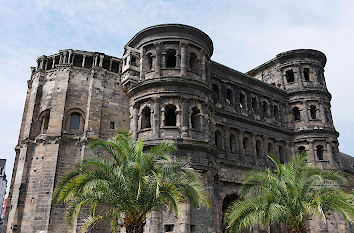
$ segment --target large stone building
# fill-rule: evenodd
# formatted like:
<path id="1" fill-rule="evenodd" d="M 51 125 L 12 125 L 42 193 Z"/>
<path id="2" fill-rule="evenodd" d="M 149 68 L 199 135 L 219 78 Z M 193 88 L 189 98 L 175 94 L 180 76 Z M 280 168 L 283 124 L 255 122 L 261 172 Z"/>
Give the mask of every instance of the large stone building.
<path id="1" fill-rule="evenodd" d="M 177 157 L 189 160 L 202 174 L 203 180 L 212 200 L 212 209 L 194 209 L 185 203 L 180 219 L 167 212 L 154 212 L 147 222 L 146 232 L 207 233 L 223 231 L 222 216 L 229 203 L 236 199 L 244 173 L 250 169 L 273 166 L 266 154 L 276 155 L 282 163 L 288 161 L 290 156 L 303 150 L 307 152 L 312 163 L 324 169 L 342 169 L 350 178 L 354 171 L 352 158 L 338 151 L 338 133 L 334 128 L 331 111 L 331 96 L 326 87 L 324 72 L 327 57 L 321 52 L 309 49 L 294 50 L 278 54 L 275 58 L 246 73 L 242 73 L 211 60 L 213 44 L 209 36 L 197 29 L 186 25 L 170 24 L 149 27 L 136 34 L 127 44 L 122 59 L 101 53 L 67 49 L 53 55 L 39 57 L 28 82 L 28 88 L 11 184 L 9 202 L 5 226 L 6 232 L 36 233 L 41 231 L 54 232 L 79 232 L 81 219 L 73 226 L 68 226 L 63 222 L 64 207 L 52 207 L 51 196 L 58 180 L 78 162 L 90 154 L 86 145 L 91 138 L 107 138 L 120 128 L 129 129 L 137 139 L 144 138 L 145 146 L 154 145 L 168 138 L 178 145 Z M 350 228 L 333 213 L 325 219 L 310 222 L 312 232 L 350 232 Z M 111 232 L 102 229 L 95 232 Z M 257 228 L 254 232 L 262 231 Z"/>

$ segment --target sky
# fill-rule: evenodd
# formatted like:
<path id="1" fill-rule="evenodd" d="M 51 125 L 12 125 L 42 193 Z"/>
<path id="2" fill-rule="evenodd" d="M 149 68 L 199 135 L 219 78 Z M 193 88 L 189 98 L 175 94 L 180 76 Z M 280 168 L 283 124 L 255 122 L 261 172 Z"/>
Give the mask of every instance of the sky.
<path id="1" fill-rule="evenodd" d="M 30 67 L 35 66 L 37 56 L 56 54 L 61 49 L 69 48 L 90 51 L 97 51 L 121 58 L 124 46 L 139 30 L 152 25 L 170 23 L 186 24 L 199 28 L 210 36 L 214 44 L 213 60 L 240 71 L 245 72 L 273 58 L 279 53 L 293 49 L 308 48 L 320 50 L 327 55 L 325 74 L 328 89 L 332 95 L 332 113 L 336 129 L 340 132 L 339 143 L 342 152 L 354 155 L 354 103 L 354 73 L 352 69 L 354 65 L 354 1 L 330 0 L 234 0 L 230 1 L 222 0 L 205 1 L 181 0 L 174 1 L 160 0 L 83 0 L 63 0 L 59 1 L 41 0 L 0 0 L 0 158 L 7 158 L 6 172 L 10 183 L 15 155 L 14 148 L 17 142 L 26 94 L 27 81 L 30 77 Z"/>

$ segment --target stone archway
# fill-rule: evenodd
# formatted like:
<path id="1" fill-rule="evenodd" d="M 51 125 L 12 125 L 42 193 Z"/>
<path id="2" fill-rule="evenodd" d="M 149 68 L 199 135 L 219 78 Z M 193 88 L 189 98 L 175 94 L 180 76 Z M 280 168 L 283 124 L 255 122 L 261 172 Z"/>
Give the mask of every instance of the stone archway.
<path id="1" fill-rule="evenodd" d="M 237 194 L 233 193 L 232 194 L 226 195 L 224 199 L 223 198 L 222 211 L 222 220 L 221 224 L 222 228 L 222 232 L 224 233 L 225 231 L 226 226 L 224 224 L 224 217 L 227 210 L 235 201 L 239 199 L 239 196 Z"/>

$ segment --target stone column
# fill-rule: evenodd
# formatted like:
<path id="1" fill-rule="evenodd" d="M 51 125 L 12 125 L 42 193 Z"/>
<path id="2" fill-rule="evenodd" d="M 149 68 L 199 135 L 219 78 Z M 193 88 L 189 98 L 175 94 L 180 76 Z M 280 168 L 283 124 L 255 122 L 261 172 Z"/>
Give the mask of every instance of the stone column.
<path id="1" fill-rule="evenodd" d="M 158 76 L 161 76 L 162 74 L 162 66 L 161 62 L 162 58 L 161 51 L 161 43 L 157 43 L 155 44 L 156 52 L 155 72 L 156 70 L 155 74 Z"/>
<path id="2" fill-rule="evenodd" d="M 99 66 L 100 67 L 102 67 L 103 63 L 104 55 L 100 55 Z"/>
<path id="3" fill-rule="evenodd" d="M 298 75 L 297 76 L 298 82 L 300 86 L 300 87 L 304 87 L 302 76 L 302 72 L 301 67 L 300 65 L 298 68 Z"/>
<path id="4" fill-rule="evenodd" d="M 139 104 L 135 103 L 132 106 L 131 104 L 130 111 L 131 125 L 130 130 L 132 134 L 132 136 L 136 139 L 137 139 L 138 123 L 138 118 Z"/>
<path id="5" fill-rule="evenodd" d="M 305 102 L 302 102 L 303 108 L 302 106 L 303 111 L 303 115 L 302 113 L 305 122 L 308 123 L 309 123 L 309 114 L 308 105 L 307 101 L 303 101 Z"/>
<path id="6" fill-rule="evenodd" d="M 191 209 L 189 202 L 180 204 L 180 215 L 178 219 L 178 225 L 179 231 L 177 232 L 186 233 L 190 233 L 190 207 Z"/>
<path id="7" fill-rule="evenodd" d="M 259 163 L 257 163 L 258 161 L 256 149 L 256 135 L 253 133 L 251 133 L 251 141 L 250 145 L 251 149 L 251 153 L 253 164 L 257 165 Z"/>
<path id="8" fill-rule="evenodd" d="M 83 55 L 82 67 L 85 67 L 86 55 Z"/>
<path id="9" fill-rule="evenodd" d="M 330 140 L 326 140 L 326 144 L 327 154 L 326 152 L 327 159 L 329 162 L 331 167 L 332 167 L 334 162 L 333 157 L 332 149 L 331 147 Z"/>
<path id="10" fill-rule="evenodd" d="M 325 113 L 323 105 L 323 104 L 322 100 L 319 104 L 319 111 L 320 117 L 322 124 L 325 124 L 326 122 Z"/>
<path id="11" fill-rule="evenodd" d="M 228 156 L 230 153 L 230 144 L 231 146 L 230 137 L 230 128 L 226 126 L 223 127 L 224 133 L 224 142 L 225 152 L 226 156 L 224 157 L 228 157 Z"/>
<path id="12" fill-rule="evenodd" d="M 315 165 L 316 165 L 316 161 L 313 145 L 313 140 L 308 140 L 309 146 L 309 155 L 308 155 L 311 162 Z"/>
<path id="13" fill-rule="evenodd" d="M 180 73 L 182 77 L 185 77 L 187 74 L 187 65 L 188 67 L 187 58 L 187 44 L 184 42 L 180 42 L 181 54 L 181 66 Z"/>
<path id="14" fill-rule="evenodd" d="M 190 127 L 189 117 L 190 115 L 188 107 L 189 106 L 188 99 L 184 98 L 181 98 L 181 131 L 181 135 L 183 138 L 187 138 L 189 135 L 189 125 Z"/>
<path id="15" fill-rule="evenodd" d="M 160 111 L 160 99 L 161 98 L 157 97 L 153 99 L 154 103 L 153 108 L 153 125 L 152 123 L 154 138 L 159 138 L 160 136 L 160 118 L 161 120 Z"/>
<path id="16" fill-rule="evenodd" d="M 241 160 L 243 162 L 245 162 L 245 149 L 243 145 L 243 131 L 240 130 L 238 135 L 239 143 L 240 161 Z"/>
<path id="17" fill-rule="evenodd" d="M 146 66 L 145 62 L 146 64 L 146 57 L 145 59 L 146 53 L 146 49 L 144 48 L 142 49 L 141 50 L 141 55 L 139 67 L 140 73 L 140 80 L 144 80 L 145 78 Z"/>

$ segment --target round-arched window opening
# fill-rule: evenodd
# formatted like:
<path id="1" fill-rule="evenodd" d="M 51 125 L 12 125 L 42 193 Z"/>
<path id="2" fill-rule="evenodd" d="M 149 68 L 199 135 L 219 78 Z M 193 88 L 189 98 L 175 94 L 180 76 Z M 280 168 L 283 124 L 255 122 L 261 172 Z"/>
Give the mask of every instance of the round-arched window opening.
<path id="1" fill-rule="evenodd" d="M 171 104 L 170 104 L 165 107 L 165 126 L 176 126 L 176 106 Z"/>
<path id="2" fill-rule="evenodd" d="M 212 86 L 212 90 L 216 93 L 218 101 L 219 99 L 219 88 L 217 84 L 213 84 Z"/>
<path id="3" fill-rule="evenodd" d="M 229 105 L 233 103 L 233 95 L 232 90 L 228 89 L 226 91 L 226 103 Z"/>
<path id="4" fill-rule="evenodd" d="M 199 129 L 201 129 L 201 118 L 200 120 L 201 116 L 200 111 L 197 107 L 195 107 L 192 109 L 191 120 L 191 125 L 193 129 L 201 130 Z"/>
<path id="5" fill-rule="evenodd" d="M 147 62 L 146 61 L 147 69 L 148 71 L 152 70 L 153 64 L 152 54 L 150 53 L 149 52 L 146 56 Z"/>
<path id="6" fill-rule="evenodd" d="M 166 68 L 175 68 L 176 66 L 176 50 L 174 49 L 169 49 L 168 51 L 167 49 L 166 60 Z"/>
<path id="7" fill-rule="evenodd" d="M 75 112 L 70 115 L 70 122 L 69 129 L 75 130 L 79 130 L 80 128 L 81 114 Z"/>
<path id="8" fill-rule="evenodd" d="M 300 121 L 301 119 L 300 115 L 300 111 L 298 107 L 294 107 L 292 110 L 294 116 L 294 120 L 296 121 Z"/>
<path id="9" fill-rule="evenodd" d="M 199 64 L 197 55 L 195 53 L 191 53 L 190 56 L 190 64 L 189 64 L 191 71 L 196 72 L 198 72 L 199 68 L 198 65 L 199 67 L 198 63 Z"/>
<path id="10" fill-rule="evenodd" d="M 216 131 L 215 132 L 215 144 L 218 149 L 222 149 L 222 135 L 218 130 Z"/>
<path id="11" fill-rule="evenodd" d="M 322 160 L 324 160 L 323 151 L 324 153 L 323 146 L 321 145 L 317 145 L 316 147 L 316 151 L 317 159 L 321 161 Z"/>
<path id="12" fill-rule="evenodd" d="M 310 111 L 311 119 L 316 119 L 316 110 L 317 112 L 316 106 L 312 105 L 310 107 Z"/>
<path id="13" fill-rule="evenodd" d="M 141 122 L 141 129 L 151 128 L 151 109 L 149 107 L 145 107 L 142 111 L 141 116 L 142 117 Z"/>
<path id="14" fill-rule="evenodd" d="M 244 94 L 242 93 L 240 93 L 239 100 L 240 107 L 241 109 L 245 109 L 246 107 L 246 99 Z"/>

